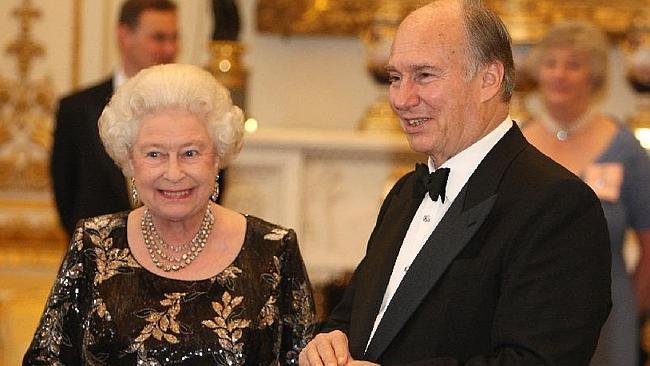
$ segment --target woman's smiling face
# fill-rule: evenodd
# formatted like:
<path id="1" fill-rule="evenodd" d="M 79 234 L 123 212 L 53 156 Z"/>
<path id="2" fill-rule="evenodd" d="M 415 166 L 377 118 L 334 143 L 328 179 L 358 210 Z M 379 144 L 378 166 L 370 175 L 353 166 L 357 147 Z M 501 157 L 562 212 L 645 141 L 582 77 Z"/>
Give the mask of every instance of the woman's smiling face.
<path id="1" fill-rule="evenodd" d="M 218 159 L 212 141 L 204 124 L 196 117 L 184 111 L 176 109 L 163 109 L 146 116 L 141 120 L 131 153 L 131 162 L 137 189 L 140 199 L 157 220 L 176 221 L 201 220 L 214 186 L 214 180 L 218 170 Z"/>
<path id="2" fill-rule="evenodd" d="M 545 102 L 552 108 L 563 108 L 572 107 L 576 105 L 590 104 L 595 92 L 595 83 L 591 67 L 591 62 L 589 53 L 579 51 L 570 46 L 562 46 L 549 48 L 542 57 L 540 62 L 538 79 L 540 88 Z"/>

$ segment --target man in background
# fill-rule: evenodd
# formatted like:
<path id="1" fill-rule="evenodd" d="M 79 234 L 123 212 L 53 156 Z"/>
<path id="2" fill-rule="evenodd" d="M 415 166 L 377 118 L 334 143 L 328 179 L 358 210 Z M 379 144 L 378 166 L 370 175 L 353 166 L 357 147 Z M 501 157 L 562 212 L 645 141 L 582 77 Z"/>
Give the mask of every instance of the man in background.
<path id="1" fill-rule="evenodd" d="M 142 69 L 153 65 L 174 62 L 178 51 L 177 5 L 169 0 L 127 0 L 121 7 L 116 31 L 117 41 L 121 61 L 110 77 L 95 85 L 67 96 L 61 99 L 56 117 L 56 123 L 51 160 L 51 173 L 57 208 L 61 222 L 67 233 L 71 235 L 78 220 L 84 218 L 131 208 L 127 184 L 120 169 L 116 166 L 106 153 L 98 135 L 97 121 L 104 107 L 109 100 L 115 89 Z"/>

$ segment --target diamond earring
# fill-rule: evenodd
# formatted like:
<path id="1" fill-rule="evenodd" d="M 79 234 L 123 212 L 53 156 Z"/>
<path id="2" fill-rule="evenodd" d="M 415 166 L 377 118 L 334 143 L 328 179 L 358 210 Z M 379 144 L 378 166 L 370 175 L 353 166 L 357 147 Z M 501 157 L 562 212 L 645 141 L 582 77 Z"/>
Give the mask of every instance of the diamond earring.
<path id="1" fill-rule="evenodd" d="M 211 196 L 210 195 L 210 199 L 216 203 L 220 192 L 219 191 L 219 175 L 218 172 L 215 178 L 215 185 L 214 190 Z"/>
<path id="2" fill-rule="evenodd" d="M 133 207 L 138 207 L 140 204 L 139 196 L 136 187 L 135 180 L 132 176 L 130 183 L 131 181 L 131 195 Z"/>

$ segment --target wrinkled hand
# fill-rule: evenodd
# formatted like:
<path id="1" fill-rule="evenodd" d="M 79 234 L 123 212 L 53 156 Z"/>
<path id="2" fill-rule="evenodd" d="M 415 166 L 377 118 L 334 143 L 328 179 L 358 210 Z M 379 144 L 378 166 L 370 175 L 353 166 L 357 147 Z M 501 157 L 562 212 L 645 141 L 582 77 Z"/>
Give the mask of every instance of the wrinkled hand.
<path id="1" fill-rule="evenodd" d="M 342 332 L 337 330 L 331 332 L 318 334 L 302 351 L 299 356 L 299 366 L 366 366 L 379 365 L 371 362 L 354 360 L 349 353 L 347 336 Z"/>
<path id="2" fill-rule="evenodd" d="M 378 364 L 367 361 L 350 360 L 346 365 L 347 366 L 381 366 Z"/>
<path id="3" fill-rule="evenodd" d="M 299 355 L 299 362 L 300 366 L 346 366 L 348 362 L 353 361 L 348 348 L 348 340 L 346 334 L 340 331 L 336 330 L 331 332 L 318 334 L 313 340 L 309 342 Z"/>

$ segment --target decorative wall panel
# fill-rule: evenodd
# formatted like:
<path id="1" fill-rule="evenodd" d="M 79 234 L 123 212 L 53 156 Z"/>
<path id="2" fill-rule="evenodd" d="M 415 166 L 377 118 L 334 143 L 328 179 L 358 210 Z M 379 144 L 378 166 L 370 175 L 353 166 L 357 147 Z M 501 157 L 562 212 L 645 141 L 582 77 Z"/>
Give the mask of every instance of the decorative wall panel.
<path id="1" fill-rule="evenodd" d="M 228 168 L 225 205 L 244 213 L 248 213 L 282 225 L 294 228 L 298 235 L 302 253 L 312 280 L 316 283 L 321 283 L 342 272 L 353 269 L 364 255 L 366 243 L 373 226 L 387 186 L 391 186 L 396 179 L 393 173 L 397 168 L 401 171 L 412 169 L 414 163 L 425 158 L 411 152 L 403 134 L 380 134 L 326 130 L 297 130 L 273 129 L 260 131 L 246 136 L 245 146 L 239 158 Z"/>

